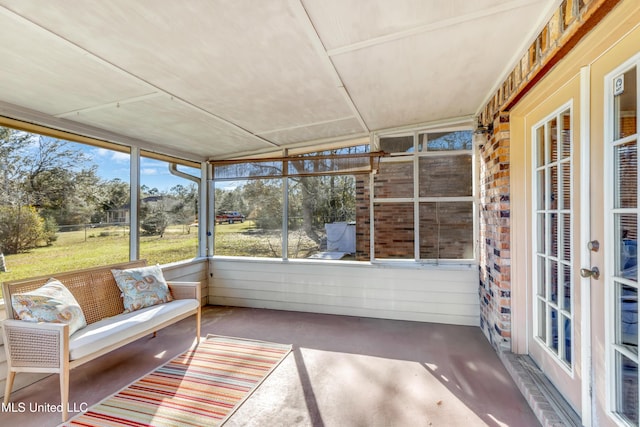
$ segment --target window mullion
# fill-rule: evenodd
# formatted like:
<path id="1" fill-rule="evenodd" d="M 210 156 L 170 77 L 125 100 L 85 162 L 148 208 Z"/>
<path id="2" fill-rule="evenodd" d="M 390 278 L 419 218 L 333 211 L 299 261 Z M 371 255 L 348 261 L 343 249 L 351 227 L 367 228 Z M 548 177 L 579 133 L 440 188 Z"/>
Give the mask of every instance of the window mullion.
<path id="1" fill-rule="evenodd" d="M 413 171 L 413 178 L 414 184 L 413 188 L 414 226 L 414 260 L 420 260 L 420 217 L 419 194 L 420 181 L 418 147 L 418 132 L 416 131 L 413 136 L 414 140 Z"/>

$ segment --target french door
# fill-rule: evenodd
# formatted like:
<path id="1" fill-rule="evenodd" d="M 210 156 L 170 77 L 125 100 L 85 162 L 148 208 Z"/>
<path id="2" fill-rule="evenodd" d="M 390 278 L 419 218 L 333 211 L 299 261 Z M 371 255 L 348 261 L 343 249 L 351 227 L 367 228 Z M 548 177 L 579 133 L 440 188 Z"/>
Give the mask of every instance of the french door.
<path id="1" fill-rule="evenodd" d="M 640 209 L 638 203 L 639 175 L 638 140 L 639 130 L 637 121 L 639 92 L 637 83 L 640 70 L 640 55 L 619 66 L 605 77 L 604 163 L 602 185 L 593 187 L 594 192 L 602 192 L 605 207 L 591 206 L 594 213 L 593 232 L 603 235 L 606 249 L 602 255 L 592 257 L 593 262 L 604 262 L 604 272 L 601 285 L 604 298 L 604 377 L 608 416 L 619 426 L 639 426 L 639 416 L 638 367 L 640 362 L 638 352 L 638 275 L 637 262 L 638 224 Z"/>
<path id="2" fill-rule="evenodd" d="M 580 173 L 580 82 L 577 78 L 574 83 L 566 86 L 565 90 L 546 100 L 539 108 L 536 115 L 529 118 L 533 123 L 529 129 L 531 133 L 532 188 L 530 201 L 532 223 L 531 256 L 532 276 L 530 294 L 530 310 L 531 316 L 528 340 L 529 353 L 545 374 L 556 386 L 579 414 L 582 408 L 581 301 L 582 294 L 580 286 L 580 254 L 577 249 L 581 243 L 580 234 L 581 181 L 575 177 Z"/>

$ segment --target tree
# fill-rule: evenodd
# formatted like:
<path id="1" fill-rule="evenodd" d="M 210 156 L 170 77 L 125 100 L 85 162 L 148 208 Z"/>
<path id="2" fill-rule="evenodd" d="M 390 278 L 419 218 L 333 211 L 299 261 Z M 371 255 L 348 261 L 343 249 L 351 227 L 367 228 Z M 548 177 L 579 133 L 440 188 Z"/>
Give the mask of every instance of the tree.
<path id="1" fill-rule="evenodd" d="M 0 192 L 0 208 L 2 208 L 2 233 L 0 233 L 0 244 L 7 253 L 15 253 L 44 244 L 51 244 L 55 239 L 58 228 L 57 224 L 81 224 L 89 221 L 98 204 L 99 180 L 95 167 L 89 164 L 87 156 L 71 142 L 8 128 L 0 127 L 0 184 L 3 188 Z"/>
<path id="2" fill-rule="evenodd" d="M 45 244 L 50 243 L 52 234 L 55 235 L 56 230 L 51 228 L 51 224 L 46 225 L 44 220 L 38 214 L 34 207 L 20 206 L 0 206 L 0 233 L 1 251 L 8 254 L 15 254 L 36 247 L 40 244 Z"/>
<path id="3" fill-rule="evenodd" d="M 175 204 L 171 207 L 170 212 L 174 223 L 182 224 L 187 233 L 189 233 L 189 225 L 196 221 L 197 221 L 198 207 L 198 189 L 196 185 L 192 183 L 186 186 L 180 184 L 171 188 L 168 195 L 175 200 Z"/>
<path id="4" fill-rule="evenodd" d="M 167 214 L 160 207 L 154 207 L 145 217 L 141 222 L 141 229 L 143 230 L 143 234 L 148 235 L 158 235 L 162 238 L 167 227 L 169 223 L 169 219 Z"/>
<path id="5" fill-rule="evenodd" d="M 257 227 L 265 229 L 282 229 L 282 181 L 278 179 L 270 180 L 256 180 L 248 181 L 242 188 L 243 199 L 247 206 L 248 211 L 254 220 Z"/>
<path id="6" fill-rule="evenodd" d="M 32 139 L 31 135 L 25 132 L 21 132 L 8 128 L 0 127 L 0 183 L 3 191 L 0 191 L 0 205 L 16 204 L 23 195 L 22 185 L 24 173 L 23 169 L 25 165 L 21 158 L 21 153 L 24 147 L 30 144 Z"/>
<path id="7" fill-rule="evenodd" d="M 97 203 L 98 207 L 92 217 L 92 222 L 107 222 L 107 212 L 121 209 L 129 204 L 130 195 L 129 184 L 117 178 L 106 181 L 101 181 L 99 184 L 99 192 L 97 196 Z"/>

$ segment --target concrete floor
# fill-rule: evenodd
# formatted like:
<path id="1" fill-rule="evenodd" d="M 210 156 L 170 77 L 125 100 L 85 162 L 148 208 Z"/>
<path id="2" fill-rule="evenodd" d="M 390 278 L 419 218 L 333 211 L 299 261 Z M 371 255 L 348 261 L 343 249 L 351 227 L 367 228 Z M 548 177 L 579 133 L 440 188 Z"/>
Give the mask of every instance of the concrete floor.
<path id="1" fill-rule="evenodd" d="M 293 344 L 293 350 L 281 364 L 227 422 L 224 426 L 466 426 L 539 426 L 537 419 L 479 328 L 422 323 L 268 310 L 225 307 L 206 307 L 203 312 L 202 333 L 241 337 Z M 156 338 L 147 337 L 73 370 L 70 385 L 70 402 L 80 408 L 97 402 L 186 350 L 193 342 L 193 319 L 189 318 L 159 332 Z M 12 402 L 23 402 L 25 413 L 0 411 L 0 426 L 54 426 L 60 424 L 60 413 L 29 410 L 39 404 L 59 404 L 58 376 L 51 376 L 12 394 Z"/>

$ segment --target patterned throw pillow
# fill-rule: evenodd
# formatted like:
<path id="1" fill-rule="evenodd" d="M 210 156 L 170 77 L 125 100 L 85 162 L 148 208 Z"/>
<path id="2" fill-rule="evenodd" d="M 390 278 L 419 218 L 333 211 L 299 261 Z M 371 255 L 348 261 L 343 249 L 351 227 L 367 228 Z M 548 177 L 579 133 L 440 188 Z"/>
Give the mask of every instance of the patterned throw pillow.
<path id="1" fill-rule="evenodd" d="M 124 313 L 136 311 L 142 308 L 172 301 L 173 299 L 160 267 L 159 265 L 122 270 L 112 269 L 112 273 L 118 286 L 122 292 L 123 300 L 125 309 Z"/>
<path id="2" fill-rule="evenodd" d="M 85 317 L 82 309 L 73 295 L 59 280 L 51 277 L 46 284 L 36 290 L 11 296 L 12 307 L 16 312 L 20 320 L 32 322 L 63 323 L 69 324 L 69 333 L 70 335 L 87 325 Z"/>

